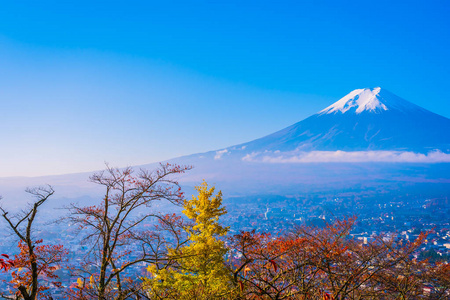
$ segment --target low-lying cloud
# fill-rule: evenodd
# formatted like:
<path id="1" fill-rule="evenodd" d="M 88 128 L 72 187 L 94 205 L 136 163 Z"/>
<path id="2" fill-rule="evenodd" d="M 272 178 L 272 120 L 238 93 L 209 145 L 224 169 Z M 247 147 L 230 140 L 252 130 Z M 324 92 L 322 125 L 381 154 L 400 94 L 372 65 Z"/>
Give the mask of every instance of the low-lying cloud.
<path id="1" fill-rule="evenodd" d="M 437 150 L 425 154 L 405 151 L 319 151 L 301 152 L 297 151 L 285 152 L 273 151 L 259 152 L 254 152 L 243 157 L 242 160 L 249 162 L 278 163 L 316 163 L 363 162 L 376 162 L 421 163 L 433 163 L 450 162 L 450 155 Z"/>
<path id="2" fill-rule="evenodd" d="M 217 160 L 221 159 L 224 154 L 225 154 L 230 152 L 226 149 L 224 149 L 222 150 L 216 151 L 216 153 L 214 157 L 215 160 Z"/>

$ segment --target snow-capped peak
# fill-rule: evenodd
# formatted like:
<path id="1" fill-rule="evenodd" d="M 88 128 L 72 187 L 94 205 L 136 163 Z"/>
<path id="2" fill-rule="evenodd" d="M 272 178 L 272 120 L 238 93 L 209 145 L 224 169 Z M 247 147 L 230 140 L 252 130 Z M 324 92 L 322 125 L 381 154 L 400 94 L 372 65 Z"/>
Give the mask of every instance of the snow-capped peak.
<path id="1" fill-rule="evenodd" d="M 341 99 L 330 106 L 326 108 L 319 112 L 319 114 L 330 114 L 339 112 L 344 113 L 348 111 L 354 112 L 358 114 L 364 111 L 378 112 L 383 111 L 390 110 L 386 104 L 385 98 L 380 95 L 381 90 L 380 86 L 372 89 L 367 88 L 365 89 L 357 89 L 351 92 Z"/>

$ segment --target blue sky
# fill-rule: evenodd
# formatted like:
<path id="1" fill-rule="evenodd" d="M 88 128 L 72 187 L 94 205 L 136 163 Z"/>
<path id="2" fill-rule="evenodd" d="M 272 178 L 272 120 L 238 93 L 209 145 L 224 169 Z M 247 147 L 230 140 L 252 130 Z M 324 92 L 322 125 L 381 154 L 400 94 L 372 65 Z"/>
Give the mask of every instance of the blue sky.
<path id="1" fill-rule="evenodd" d="M 450 79 L 450 5 L 448 1 L 160 1 L 44 1 L 11 1 L 3 3 L 0 12 L 0 87 L 1 119 L 0 176 L 30 176 L 76 172 L 101 169 L 105 161 L 115 166 L 142 164 L 194 153 L 213 150 L 252 140 L 290 125 L 322 109 L 357 88 L 381 86 L 413 103 L 450 118 L 450 98 L 448 94 Z"/>

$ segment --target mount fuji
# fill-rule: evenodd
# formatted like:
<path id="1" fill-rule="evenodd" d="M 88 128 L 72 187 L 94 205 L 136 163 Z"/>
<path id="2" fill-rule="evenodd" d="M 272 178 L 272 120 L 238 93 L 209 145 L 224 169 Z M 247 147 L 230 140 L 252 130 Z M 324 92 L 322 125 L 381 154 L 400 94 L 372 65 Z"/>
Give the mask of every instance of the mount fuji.
<path id="1" fill-rule="evenodd" d="M 401 98 L 384 89 L 378 88 L 356 89 L 333 104 L 313 115 L 293 125 L 274 133 L 250 142 L 206 153 L 190 156 L 189 159 L 209 157 L 215 160 L 241 160 L 247 162 L 274 163 L 377 162 L 392 162 L 427 163 L 450 162 L 450 120 L 420 107 Z"/>
<path id="2" fill-rule="evenodd" d="M 295 150 L 310 151 L 314 150 L 329 151 L 368 151 L 372 150 L 409 151 L 424 153 L 435 150 L 446 153 L 450 152 L 450 119 L 441 116 L 426 110 L 397 96 L 386 90 L 377 87 L 372 89 L 356 89 L 338 101 L 314 115 L 289 127 L 257 140 L 242 145 L 249 151 L 291 151 Z"/>
<path id="3" fill-rule="evenodd" d="M 292 194 L 343 190 L 380 189 L 398 192 L 402 188 L 409 190 L 422 186 L 421 193 L 439 191 L 440 195 L 450 195 L 450 119 L 444 117 L 422 108 L 378 87 L 355 90 L 328 107 L 305 119 L 282 130 L 252 141 L 218 150 L 175 158 L 166 162 L 194 166 L 194 168 L 178 179 L 186 187 L 197 185 L 204 179 L 215 185 L 229 195 L 270 194 Z M 93 194 L 87 182 L 90 173 L 28 178 L 0 178 L 0 191 L 5 198 L 14 198 L 14 194 L 25 187 L 49 183 L 66 198 L 78 198 Z M 154 163 L 135 167 L 153 169 L 158 165 Z"/>

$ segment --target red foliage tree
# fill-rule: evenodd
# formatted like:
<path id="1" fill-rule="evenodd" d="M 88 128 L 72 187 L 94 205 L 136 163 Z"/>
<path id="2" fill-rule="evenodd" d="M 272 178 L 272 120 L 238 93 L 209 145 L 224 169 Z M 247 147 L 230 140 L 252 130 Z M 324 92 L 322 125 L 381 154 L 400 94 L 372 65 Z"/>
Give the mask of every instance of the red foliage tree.
<path id="1" fill-rule="evenodd" d="M 15 255 L 13 262 L 16 269 L 11 274 L 13 278 L 11 281 L 13 288 L 17 289 L 16 296 L 18 297 L 22 295 L 18 287 L 25 287 L 28 291 L 33 284 L 33 278 L 32 265 L 35 261 L 37 268 L 37 274 L 40 279 L 41 277 L 41 284 L 45 280 L 45 285 L 42 284 L 38 285 L 37 292 L 37 298 L 39 299 L 52 298 L 46 291 L 49 290 L 49 286 L 61 287 L 61 282 L 58 281 L 58 276 L 54 273 L 61 267 L 61 263 L 65 262 L 68 251 L 64 249 L 63 245 L 42 245 L 43 240 L 38 240 L 34 242 L 34 247 L 33 256 L 30 258 L 28 246 L 23 241 L 19 241 L 18 246 L 20 250 L 19 254 Z"/>
<path id="2" fill-rule="evenodd" d="M 365 244 L 349 235 L 355 221 L 354 217 L 343 221 L 337 220 L 324 228 L 299 226 L 293 233 L 277 237 L 266 234 L 251 232 L 243 232 L 230 239 L 233 257 L 232 268 L 236 285 L 241 286 L 241 299 L 380 299 L 384 299 L 387 290 L 399 297 L 415 295 L 422 291 L 423 282 L 419 278 L 424 266 L 416 263 L 412 258 L 412 254 L 424 241 L 426 234 L 422 234 L 414 243 L 407 243 L 398 239 L 381 236 L 375 237 L 370 243 Z M 398 276 L 403 272 L 405 276 Z M 445 276 L 441 276 L 441 282 Z"/>
<path id="3" fill-rule="evenodd" d="M 75 268 L 74 276 L 78 277 L 77 283 L 72 286 L 71 298 L 78 299 L 125 299 L 131 297 L 141 297 L 142 289 L 140 281 L 126 272 L 139 264 L 144 265 L 149 263 L 160 264 L 167 264 L 167 247 L 176 248 L 182 244 L 182 221 L 177 215 L 160 213 L 153 208 L 158 203 L 167 203 L 181 206 L 183 202 L 183 195 L 177 181 L 173 179 L 173 175 L 180 174 L 191 168 L 166 164 L 162 164 L 158 169 L 151 171 L 142 170 L 137 174 L 130 168 L 120 170 L 108 167 L 104 172 L 98 173 L 91 177 L 92 182 L 101 186 L 105 189 L 105 194 L 100 204 L 84 207 L 73 204 L 70 208 L 71 221 L 78 225 L 86 234 L 83 242 L 87 244 L 89 249 L 83 263 Z M 134 245 L 138 250 L 132 253 L 129 246 Z"/>
<path id="4" fill-rule="evenodd" d="M 11 283 L 17 290 L 15 293 L 17 298 L 21 297 L 26 300 L 35 300 L 38 296 L 43 297 L 43 292 L 48 289 L 39 280 L 40 277 L 47 276 L 52 280 L 56 279 L 54 272 L 63 259 L 67 252 L 62 246 L 39 245 L 43 241 L 34 239 L 32 235 L 33 229 L 33 224 L 40 207 L 55 193 L 51 186 L 41 187 L 25 190 L 30 194 L 36 198 L 36 201 L 30 205 L 29 209 L 23 210 L 19 213 L 9 217 L 9 212 L 0 206 L 0 210 L 4 219 L 7 223 L 14 234 L 19 240 L 19 254 L 15 256 L 13 263 L 15 267 L 20 268 L 12 273 L 13 279 Z"/>

